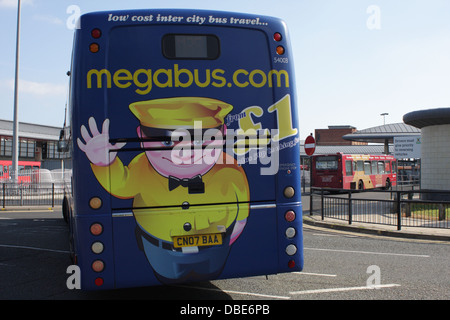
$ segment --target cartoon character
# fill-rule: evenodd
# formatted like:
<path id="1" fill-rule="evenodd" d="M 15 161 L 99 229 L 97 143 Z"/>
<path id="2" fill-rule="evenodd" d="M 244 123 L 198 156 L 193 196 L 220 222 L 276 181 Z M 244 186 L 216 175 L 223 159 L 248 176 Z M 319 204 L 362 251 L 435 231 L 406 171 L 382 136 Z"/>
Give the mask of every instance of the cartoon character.
<path id="1" fill-rule="evenodd" d="M 95 119 L 89 118 L 89 127 L 91 135 L 85 126 L 80 127 L 83 140 L 78 139 L 78 145 L 90 161 L 93 172 L 100 184 L 113 196 L 122 199 L 133 199 L 133 213 L 137 224 L 136 235 L 140 247 L 143 251 L 160 281 L 167 283 L 189 280 L 203 280 L 217 277 L 223 269 L 231 247 L 243 231 L 249 214 L 249 187 L 245 172 L 237 163 L 234 158 L 223 151 L 224 135 L 227 129 L 223 121 L 233 108 L 230 104 L 214 99 L 197 97 L 181 97 L 137 102 L 130 105 L 130 109 L 140 122 L 137 131 L 141 146 L 145 151 L 139 154 L 126 167 L 117 155 L 117 150 L 122 149 L 126 143 L 119 143 L 112 145 L 109 141 L 109 119 L 103 122 L 102 133 L 98 130 Z M 183 133 L 190 135 L 200 121 L 202 125 L 202 136 L 205 140 L 197 141 L 177 139 L 171 139 L 172 135 Z M 209 129 L 214 129 L 213 134 L 207 135 Z M 190 150 L 201 145 L 199 150 Z"/>

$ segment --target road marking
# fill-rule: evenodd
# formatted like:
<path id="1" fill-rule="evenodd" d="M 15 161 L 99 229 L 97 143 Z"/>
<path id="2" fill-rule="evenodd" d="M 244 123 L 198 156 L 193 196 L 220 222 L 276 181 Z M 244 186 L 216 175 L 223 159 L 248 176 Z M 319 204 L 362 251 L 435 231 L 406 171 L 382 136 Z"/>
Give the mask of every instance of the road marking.
<path id="1" fill-rule="evenodd" d="M 300 272 L 292 272 L 293 274 L 306 275 L 316 276 L 331 277 L 337 277 L 337 275 L 331 274 L 322 274 L 316 273 Z"/>
<path id="2" fill-rule="evenodd" d="M 288 293 L 292 295 L 313 294 L 320 293 L 341 292 L 349 291 L 362 290 L 369 290 L 394 287 L 398 287 L 401 285 L 397 284 L 386 284 L 384 285 L 375 285 L 371 286 L 355 287 L 334 288 L 324 289 L 311 290 L 299 291 L 290 292 Z"/>
<path id="3" fill-rule="evenodd" d="M 9 248 L 24 249 L 29 250 L 44 251 L 60 253 L 69 253 L 69 251 L 59 250 L 48 249 L 42 248 L 29 247 L 25 246 L 7 245 L 1 245 L 0 243 L 0 247 Z"/>
<path id="4" fill-rule="evenodd" d="M 311 248 L 304 248 L 304 250 L 322 251 L 335 252 L 349 253 L 368 254 L 383 255 L 400 256 L 415 257 L 428 258 L 431 256 L 427 255 L 408 254 L 392 253 L 375 252 L 363 251 L 343 250 L 331 249 Z"/>
<path id="5" fill-rule="evenodd" d="M 285 296 L 270 295 L 255 293 L 226 290 L 217 289 L 191 286 L 176 285 L 176 287 L 189 288 L 202 290 L 206 290 L 220 292 L 233 294 L 237 294 L 244 295 L 261 297 L 275 299 L 279 299 L 288 300 L 292 298 Z"/>
<path id="6" fill-rule="evenodd" d="M 352 235 L 344 234 L 345 235 L 339 234 L 324 234 L 318 233 L 314 233 L 312 234 L 316 236 L 333 237 L 344 237 L 353 238 L 357 238 L 360 237 L 356 235 Z"/>

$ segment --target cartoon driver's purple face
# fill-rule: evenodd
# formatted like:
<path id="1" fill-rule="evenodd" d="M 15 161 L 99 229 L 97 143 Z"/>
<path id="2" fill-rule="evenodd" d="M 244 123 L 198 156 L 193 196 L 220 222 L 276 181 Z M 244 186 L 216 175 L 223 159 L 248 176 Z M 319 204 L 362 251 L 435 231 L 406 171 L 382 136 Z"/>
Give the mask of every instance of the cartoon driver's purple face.
<path id="1" fill-rule="evenodd" d="M 202 141 L 196 140 L 191 141 L 189 134 L 187 141 L 164 141 L 152 142 L 146 141 L 141 143 L 142 148 L 171 148 L 168 150 L 147 150 L 146 155 L 150 163 L 157 172 L 165 177 L 173 176 L 182 179 L 188 178 L 189 179 L 198 175 L 204 175 L 216 164 L 223 151 L 224 138 L 221 130 L 211 129 L 210 134 L 205 134 Z M 142 139 L 148 138 L 139 126 L 137 129 L 138 136 Z"/>

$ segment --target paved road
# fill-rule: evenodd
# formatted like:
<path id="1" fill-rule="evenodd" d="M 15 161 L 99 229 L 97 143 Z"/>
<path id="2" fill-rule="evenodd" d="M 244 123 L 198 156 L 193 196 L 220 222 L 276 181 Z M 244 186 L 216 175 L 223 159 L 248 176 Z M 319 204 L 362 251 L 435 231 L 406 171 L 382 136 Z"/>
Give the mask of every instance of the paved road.
<path id="1" fill-rule="evenodd" d="M 344 232 L 305 226 L 304 240 L 305 252 L 305 268 L 302 273 L 286 274 L 266 277 L 262 276 L 241 279 L 221 280 L 187 285 L 131 289 L 102 292 L 87 292 L 67 289 L 66 282 L 68 275 L 65 271 L 70 264 L 67 241 L 68 234 L 66 226 L 60 217 L 62 213 L 56 208 L 54 212 L 49 210 L 37 211 L 0 212 L 0 299 L 41 299 L 60 300 L 105 299 L 194 300 L 276 300 L 339 299 L 375 300 L 396 299 L 450 299 L 450 243 L 389 238 Z M 375 284 L 377 289 L 366 287 Z"/>

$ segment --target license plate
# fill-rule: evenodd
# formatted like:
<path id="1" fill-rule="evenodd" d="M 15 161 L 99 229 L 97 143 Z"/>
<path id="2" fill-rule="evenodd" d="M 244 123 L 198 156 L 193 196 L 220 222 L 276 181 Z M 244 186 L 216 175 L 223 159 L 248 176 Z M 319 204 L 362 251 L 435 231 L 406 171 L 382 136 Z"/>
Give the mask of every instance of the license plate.
<path id="1" fill-rule="evenodd" d="M 201 235 L 197 235 L 179 236 L 173 237 L 174 245 L 175 248 L 189 247 L 204 246 L 213 246 L 222 244 L 222 234 L 203 234 Z"/>

